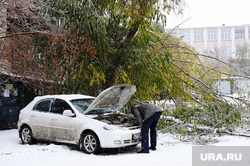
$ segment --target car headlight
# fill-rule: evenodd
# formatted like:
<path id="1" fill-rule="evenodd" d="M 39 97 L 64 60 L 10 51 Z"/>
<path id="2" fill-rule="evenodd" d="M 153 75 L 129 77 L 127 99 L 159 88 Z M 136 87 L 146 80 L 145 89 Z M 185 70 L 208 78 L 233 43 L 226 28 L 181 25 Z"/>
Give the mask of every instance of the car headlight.
<path id="1" fill-rule="evenodd" d="M 111 125 L 106 125 L 102 127 L 104 128 L 103 129 L 110 131 L 112 130 L 116 130 L 119 129 L 115 126 Z"/>

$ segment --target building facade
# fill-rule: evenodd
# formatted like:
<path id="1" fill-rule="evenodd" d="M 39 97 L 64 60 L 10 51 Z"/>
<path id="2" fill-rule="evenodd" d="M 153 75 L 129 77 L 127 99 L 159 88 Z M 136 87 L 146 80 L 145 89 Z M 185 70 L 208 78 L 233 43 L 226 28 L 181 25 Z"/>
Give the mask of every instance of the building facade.
<path id="1" fill-rule="evenodd" d="M 246 43 L 250 44 L 250 25 L 234 26 L 229 26 L 221 25 L 223 26 L 213 27 L 204 27 L 182 28 L 177 28 L 171 32 L 172 36 L 182 39 L 182 41 L 191 46 L 195 48 L 195 50 L 201 53 L 207 50 L 212 50 L 216 48 L 218 48 L 221 52 L 222 56 L 230 58 L 230 57 L 235 58 L 235 53 L 237 44 L 238 45 L 242 45 Z M 167 31 L 171 31 L 173 29 L 169 30 L 171 29 L 167 30 Z"/>

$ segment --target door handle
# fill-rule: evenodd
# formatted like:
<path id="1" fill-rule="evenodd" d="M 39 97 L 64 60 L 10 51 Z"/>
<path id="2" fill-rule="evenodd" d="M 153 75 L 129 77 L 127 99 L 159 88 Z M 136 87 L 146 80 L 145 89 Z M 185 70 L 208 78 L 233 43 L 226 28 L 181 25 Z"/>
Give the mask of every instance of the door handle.
<path id="1" fill-rule="evenodd" d="M 50 120 L 57 121 L 57 119 L 55 118 L 53 118 Z"/>

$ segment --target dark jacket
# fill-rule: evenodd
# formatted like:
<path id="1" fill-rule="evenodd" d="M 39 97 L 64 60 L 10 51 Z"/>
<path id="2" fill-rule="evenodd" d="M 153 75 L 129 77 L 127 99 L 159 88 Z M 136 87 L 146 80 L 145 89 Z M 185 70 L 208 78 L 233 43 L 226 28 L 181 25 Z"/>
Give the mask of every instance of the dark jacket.
<path id="1" fill-rule="evenodd" d="M 140 126 L 143 122 L 153 115 L 154 115 L 155 112 L 162 112 L 162 109 L 158 106 L 151 104 L 144 104 L 142 105 L 133 107 L 131 110 L 131 112 L 136 118 Z"/>

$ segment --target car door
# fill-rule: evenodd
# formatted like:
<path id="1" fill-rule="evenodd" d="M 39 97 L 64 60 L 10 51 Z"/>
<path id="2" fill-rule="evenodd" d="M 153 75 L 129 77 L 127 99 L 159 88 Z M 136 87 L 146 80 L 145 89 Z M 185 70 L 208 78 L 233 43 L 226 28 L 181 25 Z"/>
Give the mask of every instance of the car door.
<path id="1" fill-rule="evenodd" d="M 73 113 L 73 110 L 67 102 L 61 99 L 55 99 L 52 106 L 51 113 L 52 113 L 51 118 L 51 136 L 53 140 L 63 142 L 70 142 L 75 140 L 76 132 L 76 128 L 75 123 L 76 125 L 76 118 L 74 117 L 63 116 L 63 111 L 67 110 L 71 110 Z"/>
<path id="2" fill-rule="evenodd" d="M 30 115 L 30 120 L 32 127 L 33 134 L 34 134 L 36 138 L 39 138 L 46 139 L 50 138 L 50 117 L 51 115 L 50 111 L 53 100 L 54 99 L 43 99 L 39 101 L 38 101 L 33 108 Z"/>

